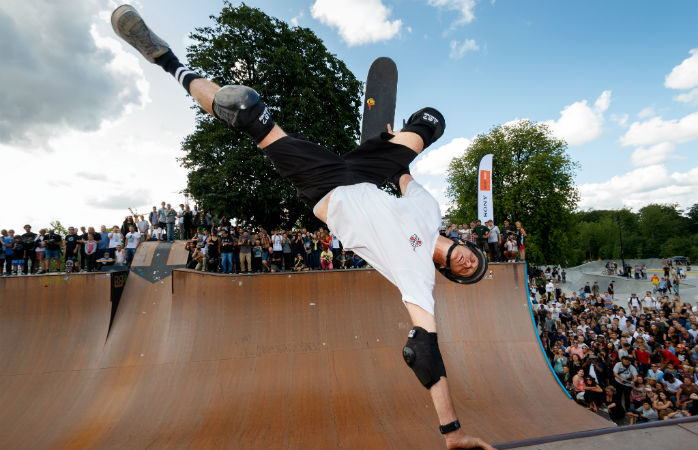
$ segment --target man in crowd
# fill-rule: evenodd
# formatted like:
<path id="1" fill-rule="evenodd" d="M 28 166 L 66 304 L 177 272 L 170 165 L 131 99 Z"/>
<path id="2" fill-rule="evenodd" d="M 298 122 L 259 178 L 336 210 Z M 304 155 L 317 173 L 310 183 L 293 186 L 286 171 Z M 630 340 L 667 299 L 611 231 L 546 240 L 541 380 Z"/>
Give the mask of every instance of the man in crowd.
<path id="1" fill-rule="evenodd" d="M 493 220 L 489 219 L 486 224 L 488 228 L 487 239 L 488 244 L 490 261 L 499 261 L 499 250 L 501 243 L 502 238 L 501 233 L 498 227 L 494 225 Z"/>
<path id="2" fill-rule="evenodd" d="M 134 225 L 129 225 L 129 232 L 125 235 L 126 249 L 126 265 L 130 266 L 141 240 L 141 234 L 136 230 Z"/>
<path id="3" fill-rule="evenodd" d="M 71 226 L 68 230 L 68 234 L 64 240 L 64 254 L 66 267 L 66 271 L 70 271 L 71 267 L 75 271 L 79 270 L 77 265 L 81 239 L 75 228 Z"/>
<path id="4" fill-rule="evenodd" d="M 483 225 L 479 218 L 475 223 L 475 227 L 473 230 L 476 240 L 476 244 L 479 249 L 487 254 L 488 248 L 488 235 L 490 230 L 487 226 Z"/>
<path id="5" fill-rule="evenodd" d="M 167 225 L 167 213 L 168 209 L 165 202 L 161 202 L 161 207 L 157 211 L 157 222 L 161 230 L 165 233 Z M 166 240 L 164 235 L 161 238 L 161 240 Z"/>
<path id="6" fill-rule="evenodd" d="M 433 312 L 434 263 L 451 281 L 472 282 L 481 279 L 486 269 L 486 261 L 482 254 L 438 235 L 442 217 L 437 202 L 409 174 L 409 164 L 420 152 L 443 134 L 446 122 L 437 110 L 428 107 L 413 114 L 401 132 L 393 133 L 389 126 L 386 134 L 369 140 L 367 144 L 342 157 L 316 144 L 287 135 L 273 120 L 271 113 L 255 91 L 243 86 L 218 87 L 181 64 L 168 45 L 149 30 L 134 8 L 123 4 L 112 13 L 112 24 L 117 34 L 133 46 L 146 58 L 174 76 L 205 110 L 231 127 L 246 132 L 272 161 L 281 175 L 292 183 L 300 196 L 313 210 L 314 214 L 331 228 L 347 247 L 363 254 L 368 262 L 397 286 L 414 325 L 403 351 L 403 357 L 425 388 L 429 389 L 441 425 L 440 429 L 449 448 L 493 448 L 483 441 L 466 435 L 460 427 L 448 388 L 445 369 L 437 343 L 436 324 Z M 396 182 L 403 194 L 401 198 L 392 197 L 377 186 L 387 180 Z M 386 228 L 393 232 L 377 236 L 364 230 Z"/>
<path id="7" fill-rule="evenodd" d="M 24 248 L 25 255 L 23 267 L 23 271 L 25 274 L 34 273 L 37 271 L 36 258 L 36 244 L 37 234 L 31 231 L 31 225 L 27 224 L 24 227 L 25 233 L 21 237 Z"/>

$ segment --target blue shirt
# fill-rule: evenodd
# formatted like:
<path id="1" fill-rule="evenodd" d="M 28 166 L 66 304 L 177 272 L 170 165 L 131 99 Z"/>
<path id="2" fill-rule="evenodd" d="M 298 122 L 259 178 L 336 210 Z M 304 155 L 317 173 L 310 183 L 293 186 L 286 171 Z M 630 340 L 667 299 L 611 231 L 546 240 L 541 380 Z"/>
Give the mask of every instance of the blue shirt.
<path id="1" fill-rule="evenodd" d="M 5 250 L 5 255 L 9 256 L 13 254 L 13 251 L 11 246 L 14 241 L 14 239 L 9 237 L 2 238 L 5 245 L 6 245 Z"/>

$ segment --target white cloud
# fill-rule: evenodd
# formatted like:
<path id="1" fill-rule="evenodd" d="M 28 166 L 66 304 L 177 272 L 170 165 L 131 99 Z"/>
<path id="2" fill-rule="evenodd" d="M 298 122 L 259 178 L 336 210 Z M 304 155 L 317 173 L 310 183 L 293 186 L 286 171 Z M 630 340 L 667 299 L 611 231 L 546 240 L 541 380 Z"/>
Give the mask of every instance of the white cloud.
<path id="1" fill-rule="evenodd" d="M 641 119 L 651 117 L 655 115 L 656 115 L 653 107 L 649 106 L 642 109 L 642 110 L 637 113 L 637 117 Z"/>
<path id="2" fill-rule="evenodd" d="M 624 128 L 627 127 L 627 123 L 629 119 L 629 115 L 627 113 L 619 116 L 615 114 L 611 114 L 610 119 L 615 122 L 620 126 Z"/>
<path id="3" fill-rule="evenodd" d="M 413 171 L 415 174 L 428 175 L 445 175 L 450 163 L 453 158 L 462 156 L 467 148 L 472 143 L 469 139 L 460 137 L 454 139 L 442 146 L 423 153 L 415 164 Z"/>
<path id="4" fill-rule="evenodd" d="M 687 58 L 679 65 L 674 67 L 670 73 L 665 78 L 665 86 L 674 89 L 690 89 L 698 86 L 698 48 L 689 50 L 691 56 Z"/>
<path id="5" fill-rule="evenodd" d="M 303 18 L 304 14 L 302 10 L 298 15 L 290 19 L 290 23 L 295 27 L 299 26 L 299 20 Z"/>
<path id="6" fill-rule="evenodd" d="M 669 142 L 663 142 L 647 148 L 637 148 L 633 153 L 631 157 L 631 161 L 634 166 L 644 166 L 660 164 L 665 162 L 670 159 L 675 149 L 675 145 Z"/>
<path id="7" fill-rule="evenodd" d="M 313 18 L 328 26 L 337 28 L 342 39 L 350 46 L 372 43 L 391 39 L 398 34 L 402 26 L 402 20 L 388 20 L 391 10 L 384 5 L 381 0 L 316 0 L 311 7 L 311 14 Z"/>
<path id="8" fill-rule="evenodd" d="M 456 11 L 459 15 L 453 25 L 459 25 L 469 23 L 474 20 L 475 16 L 473 11 L 476 3 L 475 0 L 429 0 L 428 3 L 431 6 L 452 11 Z"/>
<path id="9" fill-rule="evenodd" d="M 0 142 L 41 148 L 49 137 L 57 135 L 67 129 L 88 131 L 98 129 L 104 120 L 123 115 L 131 106 L 142 106 L 147 100 L 148 85 L 134 57 L 126 53 L 115 39 L 102 37 L 96 32 L 95 23 L 101 21 L 104 3 L 86 0 L 70 2 L 70 9 L 61 2 L 29 2 L 18 0 L 6 0 L 0 3 L 0 53 L 3 57 L 3 68 L 0 72 L 0 85 L 5 87 L 0 94 Z"/>
<path id="10" fill-rule="evenodd" d="M 667 169 L 659 164 L 639 168 L 625 174 L 613 177 L 608 181 L 600 183 L 588 183 L 578 186 L 581 198 L 579 205 L 579 209 L 615 209 L 625 207 L 640 208 L 650 203 L 677 203 L 683 208 L 689 207 L 696 202 L 698 195 L 698 167 L 682 172 L 668 173 Z"/>
<path id="11" fill-rule="evenodd" d="M 695 88 L 690 91 L 685 93 L 679 94 L 676 96 L 672 98 L 676 101 L 678 101 L 684 103 L 693 103 L 697 101 L 698 101 L 698 88 Z"/>
<path id="12" fill-rule="evenodd" d="M 625 135 L 620 138 L 621 144 L 625 146 L 644 146 L 651 145 L 663 142 L 669 142 L 682 143 L 698 138 L 698 112 L 687 115 L 679 120 L 664 120 L 660 117 L 655 117 L 643 122 L 633 122 Z"/>
<path id="13" fill-rule="evenodd" d="M 449 56 L 452 59 L 458 59 L 462 58 L 466 51 L 474 51 L 479 50 L 479 47 L 474 39 L 465 39 L 460 45 L 459 42 L 455 40 L 452 40 L 449 45 L 451 50 Z"/>
<path id="14" fill-rule="evenodd" d="M 556 121 L 552 120 L 544 122 L 556 136 L 564 140 L 571 146 L 579 145 L 591 141 L 600 137 L 603 131 L 604 118 L 603 113 L 607 110 L 610 105 L 611 97 L 611 90 L 605 90 L 597 99 L 592 107 L 587 104 L 587 100 L 582 100 L 566 106 L 561 112 L 560 118 Z"/>

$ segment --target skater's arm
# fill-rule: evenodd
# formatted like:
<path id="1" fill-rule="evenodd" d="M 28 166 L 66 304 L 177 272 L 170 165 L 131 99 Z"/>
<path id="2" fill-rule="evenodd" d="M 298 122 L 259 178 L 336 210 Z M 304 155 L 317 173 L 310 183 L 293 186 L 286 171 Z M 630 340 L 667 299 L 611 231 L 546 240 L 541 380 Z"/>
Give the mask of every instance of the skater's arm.
<path id="1" fill-rule="evenodd" d="M 457 416 L 452 401 L 448 385 L 448 381 L 446 377 L 442 377 L 439 381 L 432 386 L 429 390 L 440 424 L 445 425 L 457 420 Z M 486 443 L 481 439 L 466 435 L 462 428 L 444 435 L 444 438 L 449 449 L 456 448 L 481 448 L 487 450 L 493 450 L 493 447 Z M 436 332 L 436 325 L 434 316 L 415 304 L 409 303 L 405 303 L 414 326 L 422 327 L 429 332 Z"/>

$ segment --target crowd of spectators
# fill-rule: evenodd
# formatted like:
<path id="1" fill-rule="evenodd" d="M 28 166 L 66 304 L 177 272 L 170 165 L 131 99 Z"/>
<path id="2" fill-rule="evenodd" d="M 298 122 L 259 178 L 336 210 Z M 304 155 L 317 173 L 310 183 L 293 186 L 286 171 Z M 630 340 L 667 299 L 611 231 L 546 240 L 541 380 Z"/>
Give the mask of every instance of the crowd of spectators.
<path id="1" fill-rule="evenodd" d="M 475 245 L 487 254 L 489 262 L 506 262 L 525 261 L 525 242 L 527 234 L 520 221 L 516 221 L 513 226 L 506 218 L 501 229 L 490 220 L 483 224 L 479 219 L 467 224 L 456 225 L 452 223 L 447 227 L 442 228 L 441 233 L 454 241 L 469 242 Z"/>
<path id="2" fill-rule="evenodd" d="M 654 289 L 650 283 L 642 299 L 635 294 L 619 302 L 612 280 L 602 294 L 598 282 L 588 283 L 568 295 L 560 286 L 563 271 L 531 269 L 529 273 L 532 305 L 542 345 L 559 380 L 577 402 L 619 423 L 630 424 L 698 414 L 698 306 L 682 301 L 677 289 L 672 293 L 665 289 Z M 666 278 L 672 274 L 672 268 L 669 264 Z"/>
<path id="3" fill-rule="evenodd" d="M 139 245 L 145 241 L 166 241 L 185 240 L 189 255 L 187 267 L 214 272 L 237 273 L 348 269 L 367 266 L 365 261 L 357 255 L 344 250 L 337 238 L 322 228 L 314 232 L 303 229 L 291 232 L 276 229 L 269 233 L 263 228 L 244 228 L 234 225 L 231 219 L 182 204 L 176 209 L 162 201 L 160 209 L 154 205 L 149 215 L 133 213 L 125 218 L 120 226 L 115 225 L 108 229 L 103 224 L 97 232 L 94 227 L 68 227 L 63 234 L 57 229 L 42 229 L 34 233 L 30 224 L 24 226 L 25 234 L 16 234 L 14 229 L 0 231 L 0 275 L 16 275 L 76 271 L 97 271 L 106 265 L 129 266 Z"/>

